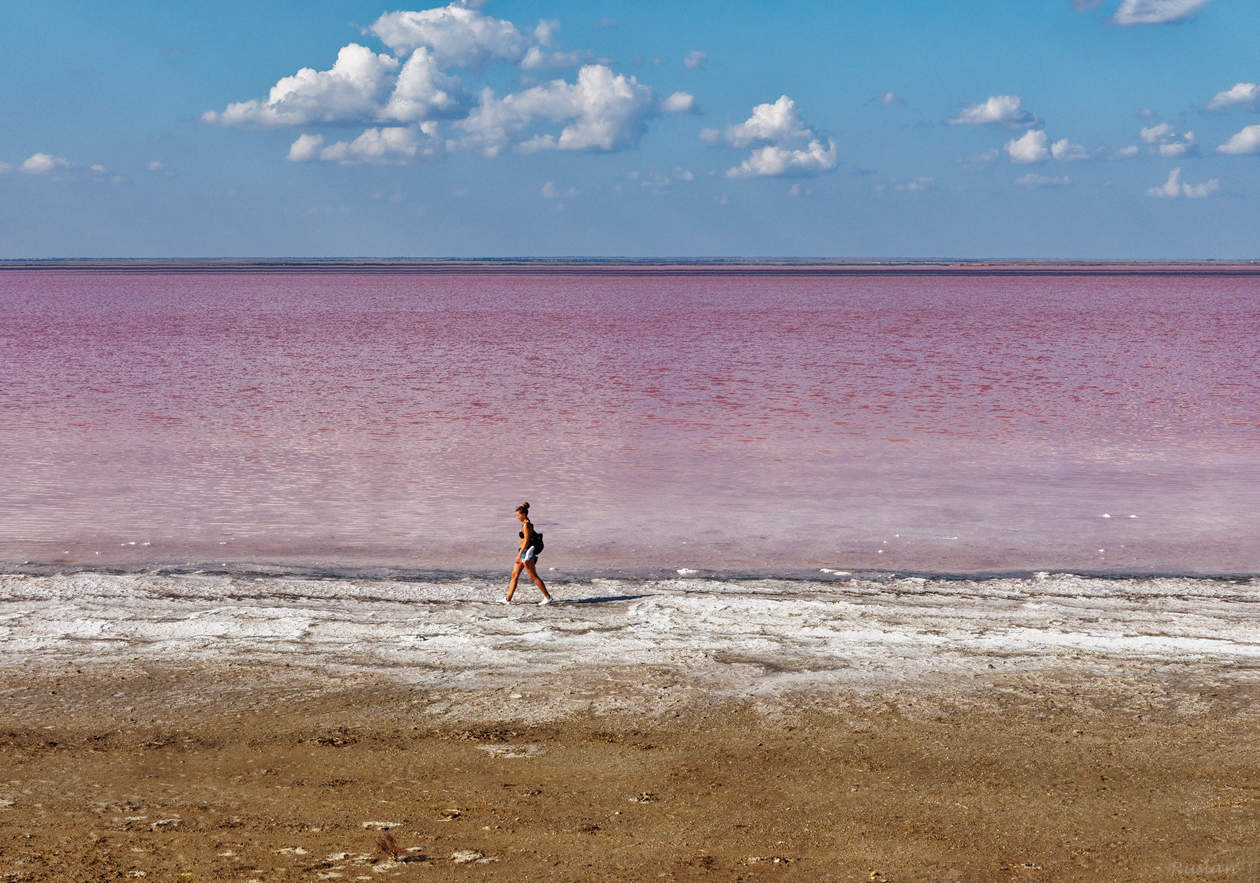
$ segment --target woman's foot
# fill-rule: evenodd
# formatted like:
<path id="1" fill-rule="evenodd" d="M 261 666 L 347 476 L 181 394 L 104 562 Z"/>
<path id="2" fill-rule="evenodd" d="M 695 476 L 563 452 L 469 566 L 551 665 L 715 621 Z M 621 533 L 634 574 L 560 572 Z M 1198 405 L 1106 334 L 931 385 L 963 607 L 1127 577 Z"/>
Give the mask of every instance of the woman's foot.
<path id="1" fill-rule="evenodd" d="M 553 599 L 551 597 L 547 597 L 542 600 L 538 602 L 538 606 L 545 606 L 551 604 Z"/>
<path id="2" fill-rule="evenodd" d="M 509 605 L 511 602 L 508 598 L 504 598 L 497 599 L 497 603 L 505 605 Z"/>

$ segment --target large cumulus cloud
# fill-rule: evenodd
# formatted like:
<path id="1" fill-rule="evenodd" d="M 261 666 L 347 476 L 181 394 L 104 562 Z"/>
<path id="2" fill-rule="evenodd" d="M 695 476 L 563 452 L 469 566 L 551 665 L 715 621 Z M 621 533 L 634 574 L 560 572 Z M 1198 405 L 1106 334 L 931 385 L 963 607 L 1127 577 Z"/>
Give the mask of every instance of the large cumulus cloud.
<path id="1" fill-rule="evenodd" d="M 329 69 L 306 67 L 277 81 L 265 97 L 240 101 L 202 114 L 207 123 L 228 126 L 293 127 L 367 125 L 358 137 L 334 140 L 319 132 L 303 132 L 291 146 L 288 158 L 294 161 L 401 163 L 445 149 L 476 149 L 491 157 L 508 148 L 523 152 L 550 150 L 609 152 L 635 146 L 652 118 L 664 113 L 696 112 L 694 96 L 678 91 L 661 101 L 651 87 L 602 63 L 582 65 L 573 80 L 561 78 L 501 95 L 488 85 L 476 86 L 490 68 L 508 66 L 521 73 L 576 66 L 590 53 L 564 50 L 557 45 L 558 22 L 543 20 L 528 33 L 509 21 L 485 15 L 469 3 L 457 3 L 431 9 L 384 13 L 363 34 L 380 40 L 388 51 L 381 52 L 357 42 L 343 46 Z M 453 127 L 445 138 L 438 136 L 439 123 Z"/>

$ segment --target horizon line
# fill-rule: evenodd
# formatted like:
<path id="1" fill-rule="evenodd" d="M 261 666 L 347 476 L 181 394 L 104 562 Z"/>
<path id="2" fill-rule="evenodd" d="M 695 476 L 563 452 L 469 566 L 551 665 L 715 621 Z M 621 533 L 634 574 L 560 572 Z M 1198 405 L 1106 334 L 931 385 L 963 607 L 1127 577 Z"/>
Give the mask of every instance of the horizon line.
<path id="1" fill-rule="evenodd" d="M 303 272 L 397 274 L 544 274 L 648 276 L 655 275 L 729 275 L 866 276 L 931 275 L 954 276 L 979 275 L 1165 275 L 1260 276 L 1260 259 L 1047 259 L 941 258 L 697 257 L 518 256 L 514 257 L 234 257 L 196 258 L 0 258 L 0 270 L 49 270 L 132 273 L 298 273 Z"/>

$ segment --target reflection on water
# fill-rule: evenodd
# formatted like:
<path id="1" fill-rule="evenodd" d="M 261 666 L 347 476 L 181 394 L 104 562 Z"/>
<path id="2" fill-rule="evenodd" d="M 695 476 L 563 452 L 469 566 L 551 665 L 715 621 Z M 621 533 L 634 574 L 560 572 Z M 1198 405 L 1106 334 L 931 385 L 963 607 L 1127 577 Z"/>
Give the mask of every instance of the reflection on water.
<path id="1" fill-rule="evenodd" d="M 1137 277 L 851 278 L 241 274 L 100 274 L 43 270 L 0 273 L 0 562 L 354 561 L 461 568 L 509 562 L 515 541 L 514 505 L 528 498 L 549 542 L 543 564 L 574 566 L 689 565 L 734 571 L 827 565 L 934 570 L 1031 568 L 1260 571 L 1260 381 L 1257 374 L 1260 279 Z"/>

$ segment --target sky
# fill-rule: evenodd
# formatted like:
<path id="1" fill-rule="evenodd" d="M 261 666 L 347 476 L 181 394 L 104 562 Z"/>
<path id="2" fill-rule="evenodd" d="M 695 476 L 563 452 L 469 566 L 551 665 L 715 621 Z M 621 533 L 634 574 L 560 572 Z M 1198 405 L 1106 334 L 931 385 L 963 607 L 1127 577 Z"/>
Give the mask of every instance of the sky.
<path id="1" fill-rule="evenodd" d="M 1260 259 L 1260 4 L 1245 0 L 1013 0 L 753 3 L 742 0 L 490 2 L 395 6 L 372 0 L 310 0 L 302 4 L 231 0 L 200 4 L 45 0 L 7 5 L 0 21 L 0 258 L 111 257 L 490 257 L 535 256 L 1081 259 Z"/>

